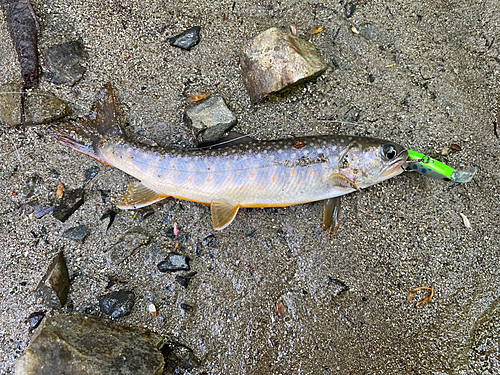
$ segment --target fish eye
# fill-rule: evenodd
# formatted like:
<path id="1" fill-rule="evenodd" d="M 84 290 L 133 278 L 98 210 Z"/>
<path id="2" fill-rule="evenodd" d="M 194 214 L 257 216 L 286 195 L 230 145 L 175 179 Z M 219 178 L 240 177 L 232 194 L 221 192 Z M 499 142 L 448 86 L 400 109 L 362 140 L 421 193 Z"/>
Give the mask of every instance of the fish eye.
<path id="1" fill-rule="evenodd" d="M 392 145 L 390 144 L 386 144 L 385 146 L 384 144 L 383 150 L 384 156 L 389 160 L 391 160 L 395 158 L 397 154 L 396 148 Z"/>

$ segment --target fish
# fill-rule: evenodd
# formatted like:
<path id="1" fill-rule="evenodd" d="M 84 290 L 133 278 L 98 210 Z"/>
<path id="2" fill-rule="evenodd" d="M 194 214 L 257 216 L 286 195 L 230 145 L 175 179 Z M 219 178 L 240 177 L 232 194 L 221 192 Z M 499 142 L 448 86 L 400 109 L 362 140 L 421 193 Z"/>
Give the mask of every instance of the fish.
<path id="1" fill-rule="evenodd" d="M 60 143 L 97 160 L 102 163 L 119 169 L 139 180 L 129 186 L 117 208 L 124 209 L 140 208 L 169 197 L 201 203 L 210 207 L 214 230 L 223 230 L 234 220 L 239 208 L 272 207 L 284 207 L 316 201 L 325 200 L 325 211 L 323 219 L 323 229 L 331 234 L 337 229 L 341 196 L 371 186 L 400 174 L 408 157 L 406 148 L 393 142 L 374 138 L 338 135 L 311 136 L 247 142 L 214 149 L 183 149 L 155 147 L 130 141 L 117 120 L 113 89 L 108 83 L 98 95 L 91 113 L 82 120 L 61 123 L 49 129 L 49 134 Z"/>

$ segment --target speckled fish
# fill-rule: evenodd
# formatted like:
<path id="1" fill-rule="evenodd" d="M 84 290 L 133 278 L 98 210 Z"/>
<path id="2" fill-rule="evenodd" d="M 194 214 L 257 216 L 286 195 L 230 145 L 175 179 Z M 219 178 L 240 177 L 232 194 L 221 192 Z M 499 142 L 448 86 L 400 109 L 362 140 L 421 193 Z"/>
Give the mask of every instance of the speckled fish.
<path id="1" fill-rule="evenodd" d="M 255 141 L 212 150 L 160 148 L 129 142 L 116 119 L 112 88 L 108 84 L 100 94 L 90 118 L 74 123 L 65 123 L 51 129 L 51 133 L 59 142 L 96 159 L 102 163 L 118 168 L 141 181 L 130 185 L 118 207 L 124 209 L 140 208 L 169 197 L 198 202 L 210 206 L 214 229 L 223 229 L 231 223 L 240 207 L 282 207 L 326 199 L 323 223 L 323 229 L 332 233 L 337 229 L 341 195 L 365 188 L 400 174 L 409 152 L 403 147 L 392 142 L 372 138 L 343 136 L 325 136 L 305 137 L 268 141 Z"/>

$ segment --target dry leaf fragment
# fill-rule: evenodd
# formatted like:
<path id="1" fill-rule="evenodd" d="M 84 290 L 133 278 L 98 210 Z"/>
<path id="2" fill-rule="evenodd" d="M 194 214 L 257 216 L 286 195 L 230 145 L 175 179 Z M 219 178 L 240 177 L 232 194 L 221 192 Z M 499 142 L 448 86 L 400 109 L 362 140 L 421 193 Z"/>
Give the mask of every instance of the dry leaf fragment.
<path id="1" fill-rule="evenodd" d="M 312 29 L 311 30 L 311 34 L 318 34 L 325 30 L 326 27 L 324 26 L 318 26 L 320 27 L 315 27 Z"/>
<path id="2" fill-rule="evenodd" d="M 195 102 L 200 101 L 209 97 L 211 95 L 208 93 L 204 93 L 206 94 L 201 94 L 193 96 L 185 100 L 189 103 L 192 102 Z"/>
<path id="3" fill-rule="evenodd" d="M 460 146 L 457 144 L 452 144 L 451 147 L 452 150 L 455 151 L 460 151 L 462 150 Z"/>
<path id="4" fill-rule="evenodd" d="M 427 296 L 415 305 L 416 306 L 424 305 L 425 304 L 431 300 L 431 299 L 434 295 L 434 291 L 432 288 L 423 286 L 421 287 L 419 287 L 415 288 L 409 292 L 409 293 L 406 300 L 411 301 L 413 296 L 416 291 L 421 290 L 427 290 L 429 291 Z"/>
<path id="5" fill-rule="evenodd" d="M 157 316 L 157 311 L 155 305 L 151 303 L 148 307 L 148 311 L 155 317 Z"/>
<path id="6" fill-rule="evenodd" d="M 292 35 L 296 35 L 296 28 L 294 26 L 290 25 L 290 28 Z"/>
<path id="7" fill-rule="evenodd" d="M 353 33 L 358 34 L 359 34 L 359 32 L 357 28 L 353 25 L 351 25 L 350 28 Z"/>
<path id="8" fill-rule="evenodd" d="M 471 225 L 469 220 L 463 213 L 459 213 L 460 216 L 462 217 L 464 225 L 467 229 L 471 229 Z"/>
<path id="9" fill-rule="evenodd" d="M 283 318 L 285 316 L 286 312 L 284 304 L 281 301 L 276 304 L 276 309 L 278 314 L 280 318 Z"/>
<path id="10" fill-rule="evenodd" d="M 64 188 L 63 184 L 59 184 L 57 188 L 56 197 L 57 199 L 61 199 L 63 197 L 64 193 Z"/>

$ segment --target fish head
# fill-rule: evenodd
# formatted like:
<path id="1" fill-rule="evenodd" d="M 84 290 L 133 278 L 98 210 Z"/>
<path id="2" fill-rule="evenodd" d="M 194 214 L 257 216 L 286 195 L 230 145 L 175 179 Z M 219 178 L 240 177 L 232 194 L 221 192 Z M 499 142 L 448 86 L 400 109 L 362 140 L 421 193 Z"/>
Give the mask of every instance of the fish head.
<path id="1" fill-rule="evenodd" d="M 355 182 L 360 188 L 367 187 L 398 175 L 404 171 L 402 167 L 405 163 L 408 157 L 408 152 L 406 148 L 393 142 L 378 139 L 361 137 L 359 138 L 352 137 L 353 140 L 347 149 L 340 163 L 340 173 Z"/>

